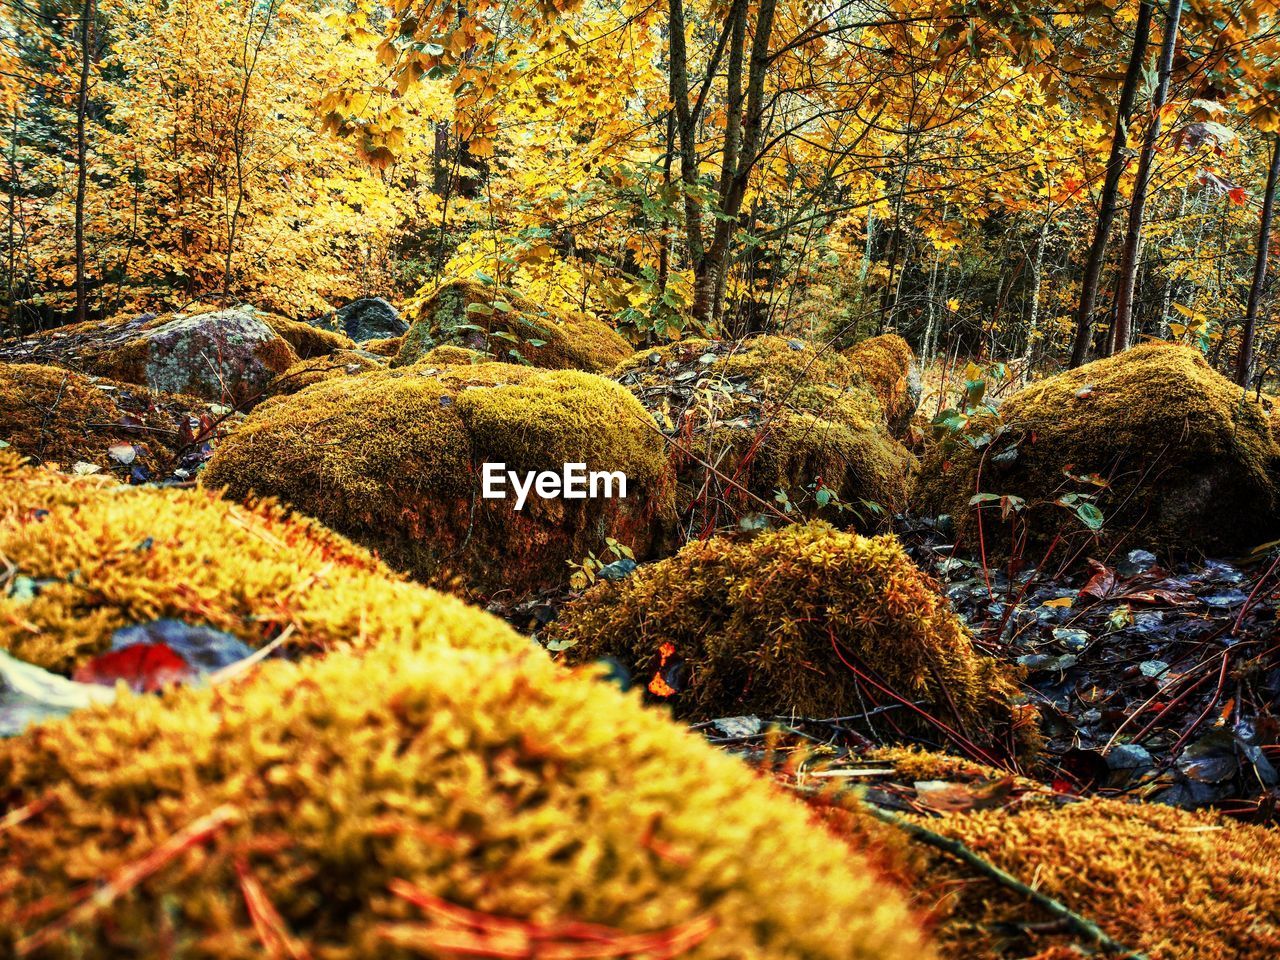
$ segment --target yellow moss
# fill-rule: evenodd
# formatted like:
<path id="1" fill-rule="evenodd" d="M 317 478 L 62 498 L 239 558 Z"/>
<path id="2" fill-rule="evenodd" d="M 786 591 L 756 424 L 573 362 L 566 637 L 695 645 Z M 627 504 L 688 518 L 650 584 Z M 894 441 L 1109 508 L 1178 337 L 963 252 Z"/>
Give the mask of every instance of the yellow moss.
<path id="1" fill-rule="evenodd" d="M 621 387 L 590 374 L 489 363 L 436 369 L 409 367 L 318 384 L 293 396 L 264 403 L 216 453 L 201 481 L 211 489 L 226 485 L 234 498 L 255 492 L 275 496 L 378 551 L 392 564 L 430 582 L 445 583 L 461 576 L 464 586 L 482 593 L 504 590 L 516 593 L 563 581 L 568 560 L 579 560 L 612 535 L 644 557 L 671 508 L 672 486 L 661 440 L 641 406 Z M 628 479 L 628 498 L 574 500 L 531 498 L 519 513 L 513 501 L 480 498 L 480 473 L 483 462 L 502 462 L 512 471 L 561 471 L 565 463 L 585 462 L 588 470 L 624 471 Z"/>
<path id="2" fill-rule="evenodd" d="M 891 431 L 896 435 L 901 433 L 909 424 L 917 406 L 921 390 L 915 355 L 907 342 L 898 334 L 888 334 L 864 340 L 843 353 L 860 375 L 864 383 L 875 393 L 881 404 Z"/>
<path id="3" fill-rule="evenodd" d="M 702 719 L 745 714 L 829 717 L 857 714 L 866 706 L 896 702 L 856 674 L 854 667 L 973 740 L 996 749 L 1037 742 L 1034 711 L 1020 706 L 1012 674 L 992 659 L 975 653 L 971 638 L 933 582 L 914 565 L 894 537 L 865 538 L 813 523 L 764 534 L 748 542 L 719 538 L 690 543 L 674 557 L 642 568 L 622 583 L 603 583 L 569 605 L 546 632 L 553 646 L 572 644 L 565 655 L 574 663 L 610 656 L 623 662 L 643 684 L 655 676 L 663 662 L 665 643 L 667 662 L 683 660 L 689 687 L 670 699 L 678 717 Z M 926 732 L 946 740 L 937 726 L 904 709 L 884 715 L 883 731 Z"/>
<path id="4" fill-rule="evenodd" d="M 914 818 L 934 833 L 959 840 L 984 859 L 1099 925 L 1110 937 L 1153 960 L 1247 960 L 1275 956 L 1280 949 L 1280 889 L 1273 878 L 1280 859 L 1280 833 L 1273 827 L 1244 824 L 1209 812 L 1190 812 L 1160 805 L 1097 798 L 1071 803 L 1020 777 L 1014 777 L 1015 796 L 1004 807 Z M 823 796 L 812 801 L 823 823 L 858 851 L 873 850 L 882 873 L 909 890 L 914 904 L 931 914 L 934 937 L 947 960 L 1068 960 L 1079 957 L 1083 941 L 1021 895 L 891 825 L 873 818 L 856 802 Z M 942 780 L 971 787 L 976 792 L 1007 773 L 950 756 L 905 749 L 880 749 L 865 754 L 866 762 L 896 769 L 895 782 Z"/>
<path id="5" fill-rule="evenodd" d="M 603 322 L 578 311 L 560 314 L 533 303 L 506 288 L 459 280 L 446 283 L 409 306 L 405 316 L 411 326 L 392 365 L 401 366 L 416 363 L 431 349 L 446 344 L 468 348 L 502 361 L 513 361 L 549 369 L 578 369 L 596 373 L 606 373 L 631 353 L 631 348 L 617 332 Z"/>
<path id="6" fill-rule="evenodd" d="M 463 365 L 487 362 L 492 362 L 492 358 L 480 351 L 445 343 L 428 351 L 416 362 L 420 365 L 428 367 L 435 366 Z"/>
<path id="7" fill-rule="evenodd" d="M 338 351 L 348 351 L 356 349 L 355 342 L 343 334 L 323 329 L 306 322 L 294 320 L 268 313 L 259 313 L 258 316 L 287 342 L 292 346 L 298 357 L 304 360 L 328 356 Z"/>
<path id="8" fill-rule="evenodd" d="M 712 931 L 670 954 L 686 960 L 925 960 L 933 956 L 899 895 L 872 876 L 864 860 L 812 825 L 804 807 L 606 683 L 561 670 L 536 651 L 502 655 L 472 651 L 417 650 L 381 642 L 362 656 L 338 653 L 302 664 L 266 663 L 247 682 L 156 697 L 127 697 L 112 708 L 85 711 L 0 744 L 1 815 L 26 803 L 53 798 L 38 815 L 0 830 L 0 946 L 36 932 L 72 905 L 78 889 L 142 859 L 176 832 L 215 811 L 229 810 L 230 820 L 38 955 L 79 960 L 129 956 L 248 960 L 266 955 L 245 903 L 240 870 L 256 882 L 302 950 L 327 960 L 397 960 L 454 953 L 446 949 L 398 947 L 393 924 L 414 924 L 427 940 L 446 930 L 390 891 L 396 880 L 464 909 L 538 925 L 590 922 L 632 935 L 707 924 Z M 452 642 L 469 643 L 480 619 L 507 634 L 493 619 L 455 607 L 457 621 L 436 621 Z"/>
<path id="9" fill-rule="evenodd" d="M 152 473 L 171 457 L 178 440 L 175 416 L 167 416 L 161 407 L 165 402 L 189 409 L 203 409 L 203 403 L 195 398 L 160 397 L 141 388 L 104 379 L 86 377 L 66 369 L 33 364 L 0 364 L 0 439 L 16 451 L 41 463 L 55 463 L 66 471 L 81 462 L 128 474 L 129 468 L 112 459 L 107 452 L 113 444 L 128 444 L 135 449 L 136 464 Z M 127 395 L 135 400 L 126 414 L 117 401 Z"/>
<path id="10" fill-rule="evenodd" d="M 385 364 L 372 359 L 357 350 L 338 350 L 331 354 L 301 361 L 277 377 L 272 383 L 268 393 L 269 397 L 292 394 L 314 384 L 332 379 L 350 377 L 372 370 L 382 369 Z"/>
<path id="11" fill-rule="evenodd" d="M 1043 542 L 1060 530 L 1069 537 L 1083 535 L 1083 526 L 1054 501 L 1065 494 L 1094 493 L 1105 520 L 1105 538 L 1176 553 L 1189 550 L 1239 552 L 1265 541 L 1274 530 L 1278 496 L 1271 470 L 1278 452 L 1261 407 L 1212 369 L 1196 349 L 1151 343 L 1036 383 L 1011 396 L 1000 409 L 1006 433 L 979 450 L 946 438 L 933 442 L 918 490 L 917 507 L 926 512 L 952 514 L 961 542 L 976 547 L 978 523 L 970 500 L 977 492 L 1020 496 L 1029 504 L 1020 517 L 1029 521 L 1032 539 Z M 982 516 L 988 549 L 1008 551 L 1009 535 L 989 511 Z M 1105 491 L 1065 474 L 1097 475 L 1111 484 Z M 1017 442 L 1017 456 L 1000 463 L 993 458 Z"/>
<path id="12" fill-rule="evenodd" d="M 707 483 L 705 461 L 769 503 L 781 489 L 798 505 L 819 481 L 842 502 L 867 515 L 863 500 L 892 512 L 904 509 L 915 471 L 915 458 L 887 433 L 882 409 L 846 358 L 799 341 L 761 335 L 738 343 L 691 340 L 636 354 L 617 368 L 613 375 L 639 397 L 689 454 L 677 449 L 672 454 L 689 502 L 698 499 Z M 710 482 L 718 497 L 743 509 L 758 511 L 760 507 L 717 478 Z M 672 383 L 672 369 L 687 370 L 692 366 L 699 376 L 682 384 Z M 819 514 L 834 519 L 834 509 Z M 683 400 L 678 391 L 694 396 Z"/>
<path id="13" fill-rule="evenodd" d="M 1280 890 L 1275 881 L 1276 864 L 1280 862 L 1280 834 L 1273 828 L 1243 824 L 1206 812 L 1189 812 L 1160 805 L 1093 799 L 1064 806 L 1033 798 L 1012 809 L 967 812 L 924 822 L 933 831 L 961 840 L 978 855 L 1100 925 L 1111 937 L 1154 960 L 1248 960 L 1280 954 Z M 1073 941 L 1069 935 L 1041 933 L 1029 940 L 1012 932 L 1012 924 L 1043 924 L 1050 918 L 1025 900 L 975 875 L 941 853 L 929 850 L 919 886 L 932 893 L 940 921 L 936 937 L 945 956 L 960 960 L 995 960 L 1026 956 L 1029 946 L 1047 958 Z"/>
<path id="14" fill-rule="evenodd" d="M 256 646 L 292 627 L 291 644 L 302 650 L 318 650 L 346 644 L 418 643 L 449 634 L 444 624 L 473 623 L 477 645 L 493 635 L 495 647 L 513 648 L 516 640 L 483 628 L 488 621 L 453 599 L 398 580 L 368 553 L 310 520 L 287 517 L 282 509 L 268 504 L 244 507 L 202 491 L 121 487 L 93 477 L 75 481 L 42 469 L 20 468 L 12 451 L 0 451 L 0 555 L 15 567 L 7 582 L 23 576 L 38 587 L 35 598 L 0 594 L 0 648 L 46 668 L 68 673 L 81 660 L 109 648 L 112 634 L 119 628 L 167 617 L 215 627 Z"/>
<path id="15" fill-rule="evenodd" d="M 363 351 L 384 357 L 394 357 L 399 351 L 404 340 L 403 336 L 373 339 L 364 342 L 359 346 Z"/>

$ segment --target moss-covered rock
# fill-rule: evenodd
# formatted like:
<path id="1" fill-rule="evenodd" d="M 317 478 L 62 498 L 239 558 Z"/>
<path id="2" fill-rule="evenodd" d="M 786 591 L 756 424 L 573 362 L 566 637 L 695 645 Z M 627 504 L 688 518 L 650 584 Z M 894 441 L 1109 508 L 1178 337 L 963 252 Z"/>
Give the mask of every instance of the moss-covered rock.
<path id="1" fill-rule="evenodd" d="M 293 348 L 249 306 L 232 309 L 86 322 L 52 330 L 29 338 L 0 344 L 0 362 L 31 362 L 56 365 L 84 373 L 148 387 L 156 392 L 189 395 L 229 405 L 248 405 L 260 398 L 274 377 L 299 360 Z"/>
<path id="2" fill-rule="evenodd" d="M 320 328 L 310 323 L 290 319 L 272 314 L 260 314 L 261 319 L 293 347 L 294 351 L 302 361 L 331 355 L 339 351 L 350 351 L 356 348 L 356 342 L 344 334 Z"/>
<path id="3" fill-rule="evenodd" d="M 564 581 L 567 561 L 580 561 L 612 535 L 644 557 L 671 511 L 672 485 L 662 441 L 642 407 L 621 387 L 591 374 L 487 363 L 438 369 L 415 366 L 317 384 L 293 396 L 271 400 L 252 413 L 235 436 L 220 446 L 202 478 L 206 487 L 228 486 L 230 496 L 243 497 L 251 491 L 279 498 L 376 550 L 395 566 L 435 584 L 461 577 L 462 586 L 483 594 L 523 591 Z M 513 499 L 482 499 L 482 464 L 503 462 L 511 472 L 561 471 L 567 463 L 585 463 L 587 471 L 621 471 L 627 475 L 627 498 L 545 499 L 532 494 L 518 512 Z"/>
<path id="4" fill-rule="evenodd" d="M 891 432 L 896 436 L 902 436 L 910 425 L 920 400 L 922 387 L 914 353 L 906 340 L 896 334 L 886 334 L 862 341 L 845 351 L 845 355 L 860 375 L 863 381 L 879 399 Z"/>
<path id="5" fill-rule="evenodd" d="M 445 344 L 434 348 L 425 353 L 417 362 L 421 366 L 436 366 L 465 365 L 486 362 L 491 362 L 491 358 L 482 352 L 449 344 Z"/>
<path id="6" fill-rule="evenodd" d="M 865 862 L 812 823 L 804 807 L 595 676 L 564 672 L 535 650 L 504 654 L 388 643 L 381 638 L 363 655 L 336 653 L 300 664 L 269 662 L 235 685 L 122 699 L 0 743 L 0 817 L 37 802 L 39 815 L 6 823 L 0 839 L 0 949 L 55 925 L 87 889 L 98 889 L 97 904 L 34 956 L 83 960 L 132 956 L 245 960 L 271 954 L 269 937 L 286 938 L 279 955 L 375 960 L 454 955 L 669 957 L 698 960 L 925 960 L 932 955 L 898 893 L 878 879 Z M 498 621 L 457 605 L 428 625 L 460 647 L 487 633 L 515 639 Z M 109 897 L 100 882 L 150 858 L 154 871 Z M 165 844 L 185 830 L 203 835 L 165 856 Z"/>
<path id="7" fill-rule="evenodd" d="M 380 338 L 372 339 L 360 344 L 360 349 L 368 353 L 383 357 L 394 358 L 398 353 L 403 343 L 404 336 L 396 336 L 398 337 Z"/>
<path id="8" fill-rule="evenodd" d="M 203 430 L 212 435 L 228 431 L 232 420 L 213 416 L 207 403 L 190 396 L 156 394 L 135 385 L 79 374 L 64 368 L 34 364 L 0 364 L 0 442 L 36 462 L 56 466 L 65 471 L 91 472 L 94 468 L 123 480 L 139 482 L 170 477 L 199 461 L 197 437 Z"/>
<path id="9" fill-rule="evenodd" d="M 637 396 L 672 440 L 672 458 L 681 479 L 681 508 L 716 527 L 763 507 L 744 490 L 770 505 L 781 490 L 791 507 L 806 514 L 849 521 L 848 509 L 868 523 L 875 512 L 894 512 L 904 508 L 915 470 L 915 458 L 887 432 L 882 408 L 847 358 L 800 341 L 761 335 L 741 342 L 692 340 L 636 354 L 618 367 L 613 376 Z"/>
<path id="10" fill-rule="evenodd" d="M 372 370 L 384 369 L 385 364 L 359 351 L 353 350 L 340 350 L 333 353 L 302 361 L 292 366 L 273 381 L 268 391 L 268 396 L 279 396 L 293 394 L 314 384 L 332 379 L 354 376 Z"/>
<path id="11" fill-rule="evenodd" d="M 977 548 L 978 514 L 971 501 L 977 494 L 1012 495 L 1026 502 L 1015 518 L 1028 526 L 1030 541 L 1043 543 L 1060 532 L 1070 541 L 1088 534 L 1077 518 L 1081 506 L 1096 507 L 1104 519 L 1102 536 L 1113 545 L 1125 543 L 1175 554 L 1195 551 L 1236 553 L 1249 550 L 1274 535 L 1280 498 L 1272 470 L 1278 452 L 1262 408 L 1209 366 L 1193 348 L 1151 343 L 1035 383 L 1005 400 L 996 417 L 975 420 L 960 434 L 945 433 L 933 443 L 923 470 L 915 506 L 923 512 L 951 514 L 961 543 Z M 987 551 L 1009 552 L 1011 536 L 994 509 L 982 514 Z"/>
<path id="12" fill-rule="evenodd" d="M 433 348 L 447 344 L 478 351 L 496 360 L 518 362 L 549 369 L 575 369 L 605 374 L 631 353 L 631 347 L 613 328 L 581 312 L 560 313 L 537 305 L 506 288 L 462 280 L 447 282 L 416 302 L 408 310 L 411 325 L 392 364 L 398 366 L 415 363 Z"/>
<path id="13" fill-rule="evenodd" d="M 353 644 L 415 642 L 442 634 L 442 622 L 474 623 L 476 646 L 494 632 L 481 629 L 488 620 L 477 614 L 469 622 L 459 601 L 401 581 L 366 551 L 309 519 L 291 517 L 273 505 L 241 506 L 203 491 L 118 486 L 96 476 L 74 480 L 47 470 L 21 466 L 13 451 L 0 451 L 0 554 L 14 567 L 0 596 L 0 648 L 47 669 L 69 673 L 80 661 L 108 649 L 116 629 L 168 618 L 214 627 L 257 647 L 289 628 L 293 649 L 311 651 Z M 518 646 L 510 637 L 496 645 L 508 650 Z M 30 589 L 12 589 L 19 580 Z"/>
<path id="14" fill-rule="evenodd" d="M 1191 812 L 1160 805 L 1098 798 L 1077 802 L 1047 796 L 1042 788 L 1018 780 L 1016 802 L 916 819 L 925 828 L 963 843 L 978 856 L 1099 925 L 1112 938 L 1152 960 L 1248 960 L 1280 952 L 1280 889 L 1273 878 L 1280 858 L 1280 834 L 1273 827 L 1246 824 L 1208 812 Z M 823 818 L 836 832 L 853 840 L 853 848 L 880 850 L 888 871 L 914 889 L 916 902 L 931 913 L 940 951 L 951 960 L 1066 960 L 1080 956 L 1081 936 L 1054 923 L 1048 913 L 946 854 L 855 810 Z M 937 754 L 877 751 L 865 757 L 871 764 L 894 767 L 905 780 L 957 783 L 959 797 L 999 797 L 991 788 L 1011 780 L 1003 772 Z"/>
<path id="15" fill-rule="evenodd" d="M 882 703 L 921 703 L 934 720 L 904 708 L 893 715 L 893 727 L 948 740 L 947 728 L 993 750 L 1033 745 L 1039 740 L 1034 711 L 1021 705 L 1011 672 L 974 650 L 971 637 L 928 577 L 920 571 L 893 537 L 865 538 L 813 523 L 764 534 L 746 542 L 720 538 L 690 543 L 672 558 L 640 568 L 624 582 L 600 584 L 569 605 L 546 632 L 546 639 L 573 663 L 611 656 L 625 665 L 656 695 L 667 698 L 680 718 L 703 719 L 746 714 L 821 717 L 848 716 Z"/>

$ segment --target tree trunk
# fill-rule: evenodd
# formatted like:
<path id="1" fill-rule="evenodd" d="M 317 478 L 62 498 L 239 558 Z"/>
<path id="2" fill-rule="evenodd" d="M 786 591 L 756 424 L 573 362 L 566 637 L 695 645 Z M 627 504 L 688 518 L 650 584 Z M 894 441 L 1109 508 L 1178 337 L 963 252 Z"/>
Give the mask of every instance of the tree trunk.
<path id="1" fill-rule="evenodd" d="M 1267 273 L 1270 237 L 1278 179 L 1280 179 L 1280 138 L 1273 137 L 1270 163 L 1264 197 L 1254 271 L 1247 305 L 1247 309 L 1236 366 L 1236 382 L 1243 387 L 1248 387 L 1252 376 L 1253 358 L 1253 344 L 1258 315 Z"/>
<path id="2" fill-rule="evenodd" d="M 1092 336 L 1092 320 L 1110 232 L 1116 209 L 1119 182 L 1125 166 L 1125 149 L 1128 137 L 1128 127 L 1148 45 L 1154 0 L 1141 0 L 1132 48 L 1117 108 L 1116 121 L 1099 204 L 1098 217 L 1087 259 L 1076 317 L 1076 327 L 1070 365 L 1073 369 L 1086 361 Z"/>
<path id="3" fill-rule="evenodd" d="M 1159 63 L 1157 87 L 1151 102 L 1151 115 L 1144 138 L 1130 206 L 1120 270 L 1116 306 L 1116 320 L 1112 339 L 1116 352 L 1128 349 L 1131 333 L 1133 305 L 1138 269 L 1144 211 L 1157 141 L 1161 130 L 1161 113 L 1167 100 L 1183 0 L 1169 0 L 1167 18 Z"/>
<path id="4" fill-rule="evenodd" d="M 85 207 L 87 195 L 87 118 L 89 98 L 89 83 L 92 59 L 94 0 L 84 0 L 81 22 L 81 64 L 77 102 L 76 123 L 76 142 L 77 176 L 74 210 L 74 234 L 76 317 L 77 323 L 88 320 L 88 299 L 86 269 L 85 226 Z"/>
<path id="5" fill-rule="evenodd" d="M 776 9 L 776 0 L 760 0 L 751 47 L 747 78 L 745 115 L 742 120 L 742 134 L 733 174 L 721 188 L 721 216 L 717 218 L 713 238 L 699 264 L 695 268 L 697 276 L 695 291 L 694 317 L 705 324 L 713 316 L 715 293 L 718 286 L 720 271 L 724 269 L 732 236 L 746 191 L 751 170 L 758 160 L 763 138 L 765 107 L 765 82 L 770 60 L 768 50 Z M 671 0 L 674 7 L 681 0 Z"/>

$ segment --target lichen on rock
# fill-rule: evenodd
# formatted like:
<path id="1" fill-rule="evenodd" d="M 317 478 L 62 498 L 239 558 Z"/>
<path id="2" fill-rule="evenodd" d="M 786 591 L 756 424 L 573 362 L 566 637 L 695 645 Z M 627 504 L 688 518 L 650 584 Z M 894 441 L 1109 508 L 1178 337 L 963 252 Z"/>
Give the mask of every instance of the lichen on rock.
<path id="1" fill-rule="evenodd" d="M 406 312 L 412 322 L 392 365 L 400 366 L 416 363 L 432 349 L 444 345 L 464 347 L 500 361 L 523 363 L 549 369 L 575 369 L 605 374 L 631 353 L 631 348 L 617 332 L 601 321 L 575 310 L 563 313 L 537 305 L 509 289 L 467 280 L 449 281 L 418 299 Z"/>
<path id="2" fill-rule="evenodd" d="M 376 550 L 394 566 L 427 581 L 487 595 L 500 590 L 515 594 L 565 580 L 568 561 L 579 561 L 613 537 L 645 557 L 671 513 L 672 483 L 661 439 L 642 407 L 623 389 L 602 378 L 576 371 L 550 371 L 508 364 L 486 363 L 438 368 L 413 366 L 320 383 L 290 397 L 273 399 L 254 410 L 237 434 L 219 447 L 201 480 L 209 488 L 227 487 L 230 496 L 240 498 L 252 492 L 278 498 Z M 481 497 L 482 465 L 488 461 L 518 473 L 563 471 L 565 463 L 584 463 L 588 471 L 621 471 L 627 475 L 627 498 L 562 499 L 531 496 L 520 511 L 513 500 Z"/>
<path id="3" fill-rule="evenodd" d="M 637 396 L 672 440 L 672 459 L 681 478 L 681 512 L 702 516 L 716 527 L 773 504 L 781 491 L 790 507 L 808 515 L 872 526 L 878 517 L 905 508 L 915 469 L 915 458 L 888 433 L 882 408 L 846 358 L 799 340 L 760 335 L 740 342 L 691 340 L 635 354 L 616 369 L 613 376 Z"/>
<path id="4" fill-rule="evenodd" d="M 683 718 L 700 720 L 737 715 L 828 717 L 853 715 L 877 705 L 895 706 L 883 730 L 933 737 L 935 742 L 970 741 L 996 752 L 1034 748 L 1040 739 L 1034 710 L 1022 705 L 1014 672 L 975 650 L 971 636 L 930 579 L 920 571 L 893 537 L 864 538 L 817 522 L 762 534 L 751 540 L 717 538 L 688 544 L 674 557 L 642 567 L 621 583 L 602 583 L 568 605 L 543 638 L 573 663 L 608 657 L 618 660 Z M 923 714 L 903 704 L 923 704 Z"/>
<path id="5" fill-rule="evenodd" d="M 1150 343 L 1035 383 L 1008 398 L 999 409 L 999 417 L 976 422 L 965 437 L 942 431 L 927 454 L 914 506 L 922 512 L 951 514 L 961 543 L 975 549 L 978 543 L 978 507 L 970 503 L 977 494 L 1014 495 L 1026 503 L 1015 519 L 1027 525 L 1028 543 L 1043 545 L 1059 533 L 1071 541 L 1087 534 L 1075 515 L 1082 494 L 1104 517 L 1103 539 L 1178 554 L 1193 550 L 1241 554 L 1267 540 L 1275 532 L 1279 499 L 1274 471 L 1278 452 L 1262 407 L 1211 368 L 1195 348 Z M 1008 553 L 1012 539 L 992 510 L 982 514 L 987 551 Z"/>
<path id="6" fill-rule="evenodd" d="M 235 406 L 249 405 L 261 396 L 273 378 L 299 360 L 291 345 L 248 306 L 229 309 L 161 316 L 145 315 L 71 325 L 21 340 L 0 344 L 0 361 L 52 364 L 80 372 L 144 386 L 156 392 L 193 395 L 202 399 Z"/>

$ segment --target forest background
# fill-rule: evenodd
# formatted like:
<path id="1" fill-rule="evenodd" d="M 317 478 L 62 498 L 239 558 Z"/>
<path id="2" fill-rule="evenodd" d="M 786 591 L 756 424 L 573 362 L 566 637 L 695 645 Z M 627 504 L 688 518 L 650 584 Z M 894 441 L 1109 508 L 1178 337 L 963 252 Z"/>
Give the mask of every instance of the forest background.
<path id="1" fill-rule="evenodd" d="M 445 280 L 467 277 L 610 320 L 639 345 L 690 335 L 790 330 L 845 341 L 894 328 L 924 356 L 1016 360 L 1018 371 L 1071 364 L 1151 338 L 1192 342 L 1241 382 L 1272 373 L 1280 347 L 1266 265 L 1280 123 L 1277 29 L 1274 3 L 1122 0 L 1038 7 L 999 1 L 606 0 L 347 3 L 337 8 L 299 0 L 6 0 L 0 24 L 0 307 L 7 336 L 90 318 L 235 301 L 304 319 L 366 294 L 411 304 Z"/>

